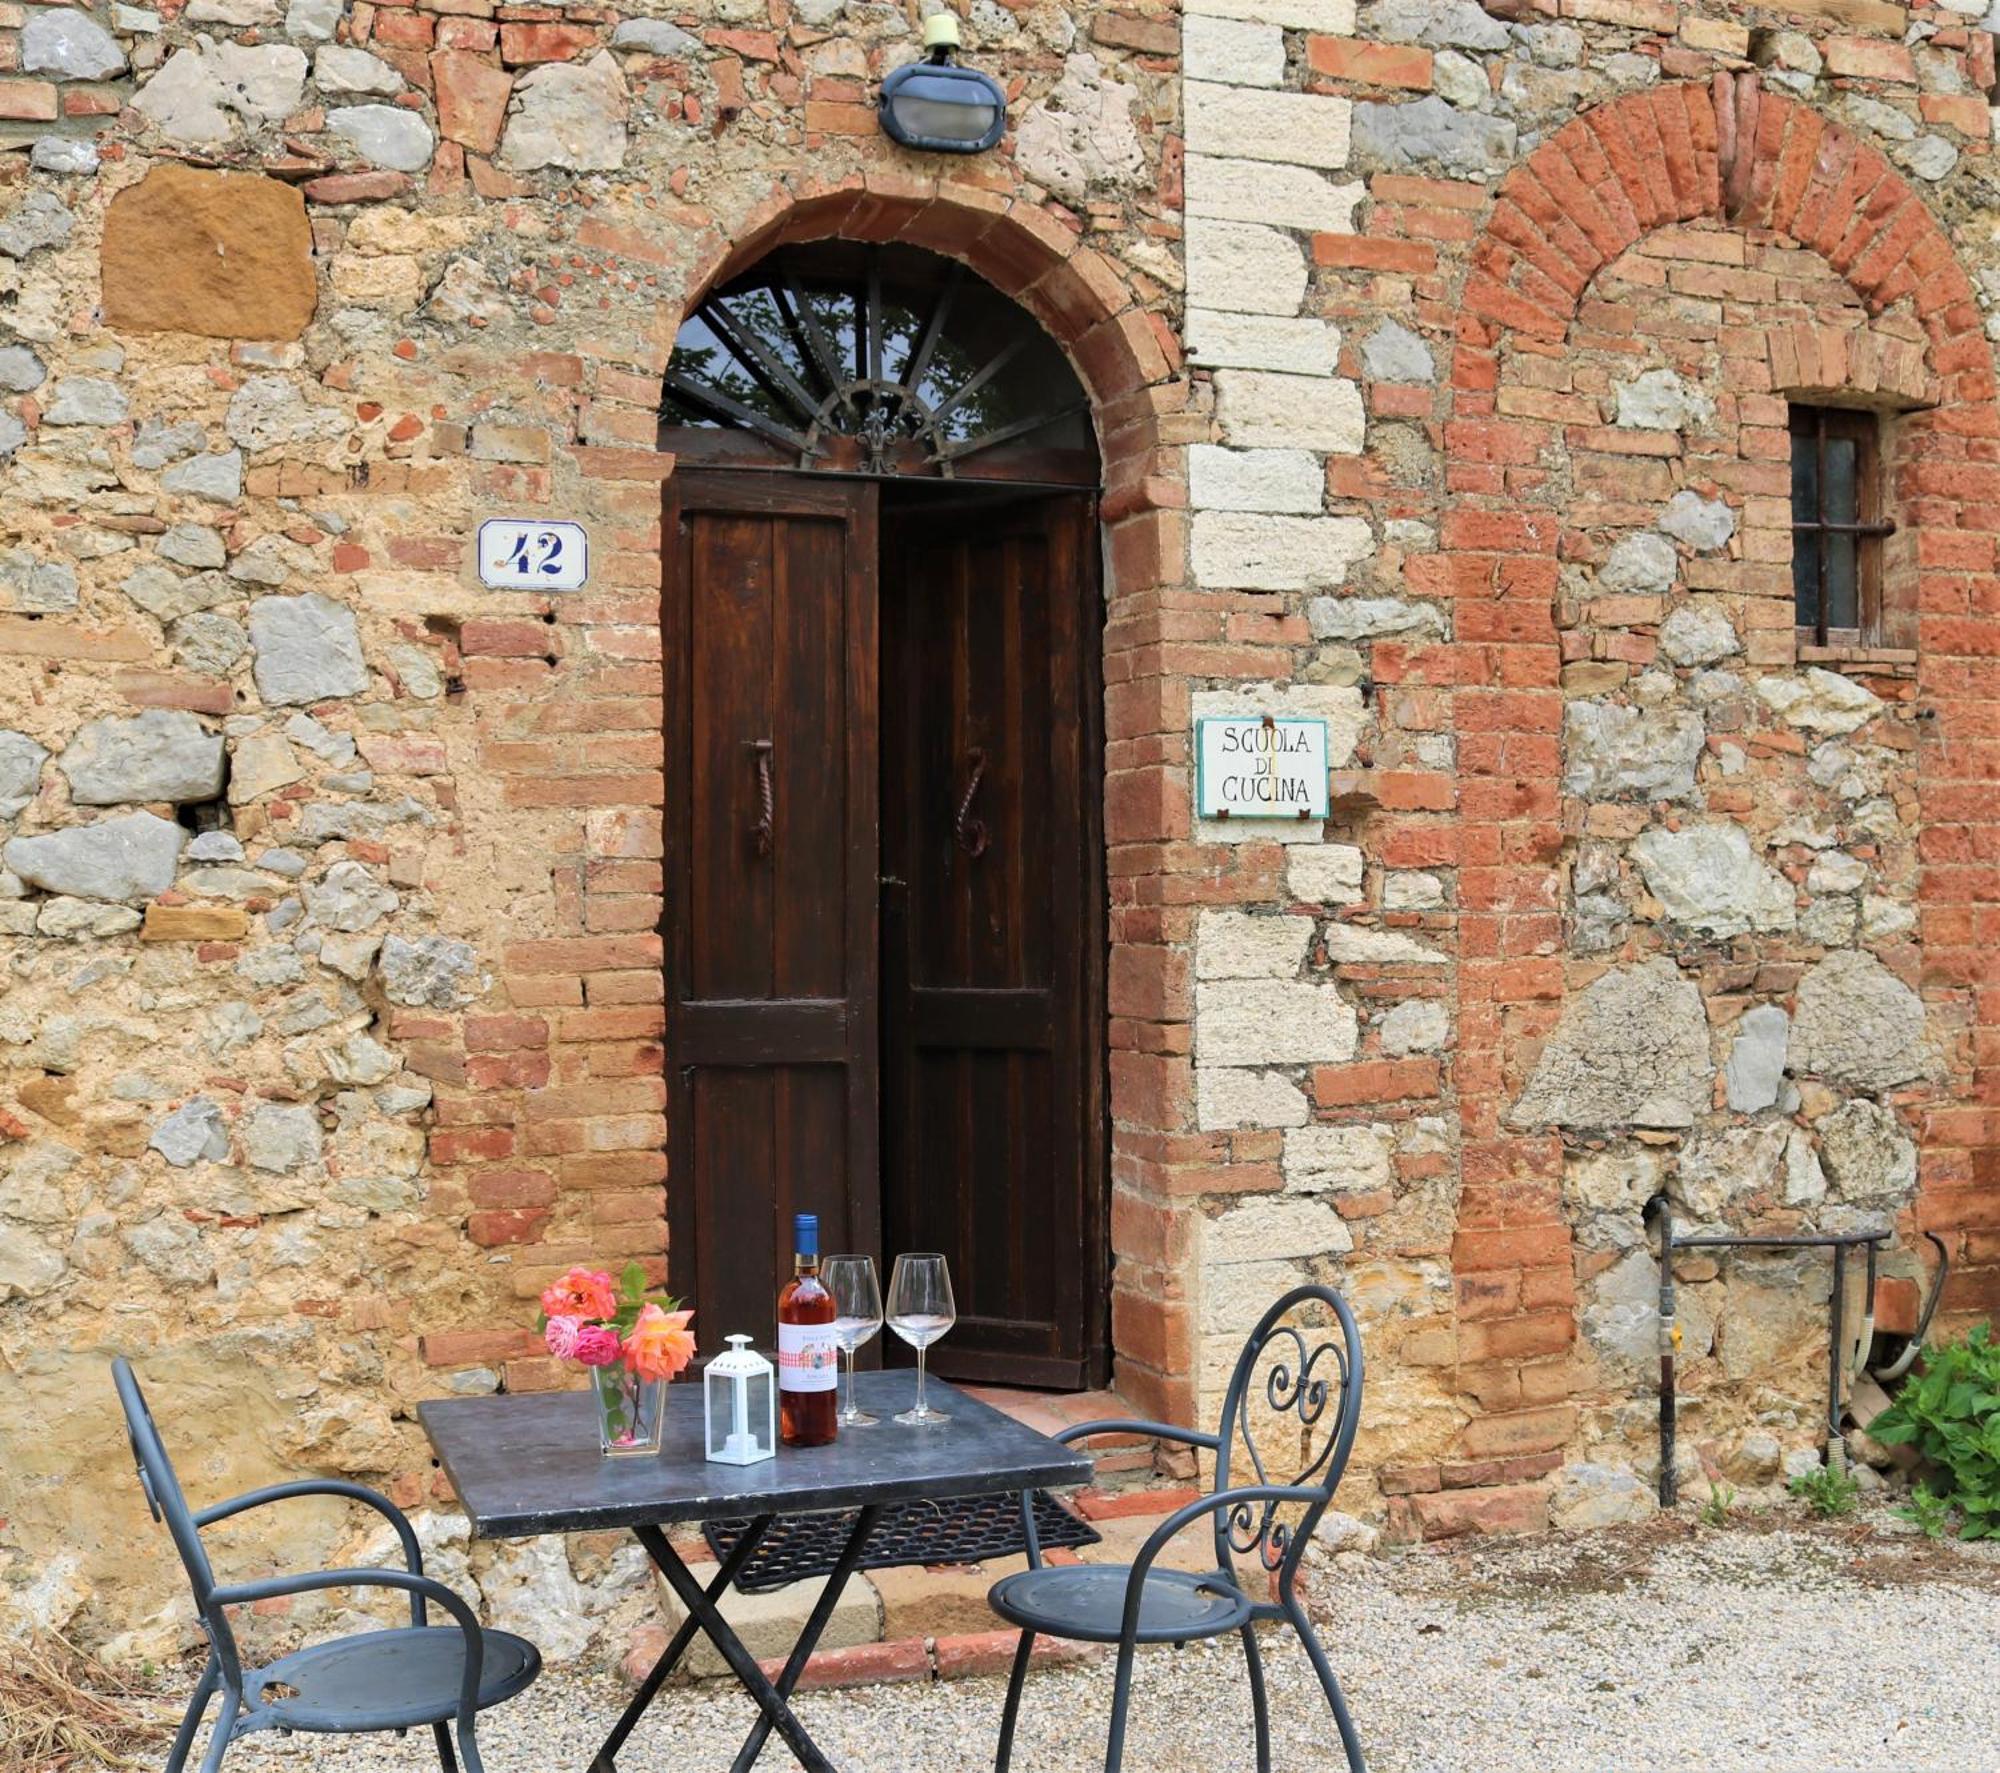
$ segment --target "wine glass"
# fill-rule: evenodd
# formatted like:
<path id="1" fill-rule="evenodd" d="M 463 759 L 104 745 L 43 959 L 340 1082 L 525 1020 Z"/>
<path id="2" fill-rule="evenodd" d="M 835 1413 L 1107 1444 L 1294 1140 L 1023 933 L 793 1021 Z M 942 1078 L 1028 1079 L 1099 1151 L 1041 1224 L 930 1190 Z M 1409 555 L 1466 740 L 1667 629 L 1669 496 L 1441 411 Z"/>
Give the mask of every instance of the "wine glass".
<path id="1" fill-rule="evenodd" d="M 875 1264 L 866 1255 L 837 1255 L 827 1258 L 821 1279 L 836 1303 L 835 1340 L 846 1355 L 846 1402 L 835 1418 L 841 1428 L 875 1426 L 880 1419 L 858 1408 L 854 1396 L 854 1359 L 857 1349 L 880 1332 L 883 1321 L 883 1306 Z"/>
<path id="2" fill-rule="evenodd" d="M 955 1324 L 956 1312 L 945 1256 L 935 1253 L 908 1253 L 897 1256 L 893 1270 L 887 1319 L 891 1329 L 917 1352 L 916 1402 L 912 1410 L 896 1414 L 896 1422 L 913 1425 L 932 1425 L 949 1421 L 949 1415 L 928 1408 L 925 1389 L 926 1349 Z"/>

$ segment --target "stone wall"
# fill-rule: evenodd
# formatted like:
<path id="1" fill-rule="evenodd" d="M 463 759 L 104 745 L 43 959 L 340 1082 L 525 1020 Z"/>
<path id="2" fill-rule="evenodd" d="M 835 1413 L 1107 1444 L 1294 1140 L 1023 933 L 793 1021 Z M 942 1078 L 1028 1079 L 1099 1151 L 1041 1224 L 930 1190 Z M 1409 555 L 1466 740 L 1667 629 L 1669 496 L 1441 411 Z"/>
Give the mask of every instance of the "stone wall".
<path id="1" fill-rule="evenodd" d="M 0 562 L 0 929 L 5 929 L 0 1164 L 0 1571 L 9 1615 L 156 1650 L 186 1634 L 186 1607 L 130 1480 L 104 1366 L 114 1349 L 137 1356 L 191 1492 L 205 1498 L 302 1469 L 364 1476 L 414 1508 L 443 1498 L 412 1410 L 421 1396 L 558 1383 L 532 1332 L 535 1292 L 570 1260 L 663 1259 L 659 487 L 674 465 L 654 449 L 661 377 L 684 303 L 781 232 L 897 234 L 968 258 L 1062 340 L 1098 401 L 1113 552 L 1156 595 L 1158 470 L 1179 291 L 1175 30 L 1138 12 L 1089 20 L 981 5 L 966 39 L 1013 82 L 1017 130 L 1005 153 L 951 167 L 893 150 L 873 122 L 872 86 L 919 49 L 915 8 L 724 4 L 653 17 L 457 0 L 424 7 L 202 0 L 158 14 L 118 6 L 92 76 L 24 54 L 0 107 L 77 120 L 0 159 L 6 547 Z M 586 1636 L 637 1570 L 591 1542 L 475 1555 L 468 1573 L 500 1616 L 582 1609 Z M 478 589 L 471 540 L 483 516 L 541 512 L 583 521 L 594 545 L 590 587 L 563 599 Z M 235 1535 L 237 1560 L 337 1561 L 351 1522 L 309 1506 Z M 426 1516 L 455 1571 L 462 1523 Z"/>
<path id="2" fill-rule="evenodd" d="M 1969 784 L 1990 777 L 1990 613 L 1983 449 L 1994 428 L 1991 369 L 1962 255 L 1982 250 L 1951 218 L 1982 201 L 1991 39 L 1944 14 L 1871 19 L 1909 43 L 1764 31 L 1653 6 L 1575 7 L 1502 19 L 1470 6 L 1374 5 L 1351 27 L 1277 6 L 1252 10 L 1287 46 L 1282 62 L 1234 38 L 1233 78 L 1352 106 L 1349 152 L 1264 182 L 1263 228 L 1238 225 L 1208 255 L 1238 307 L 1314 317 L 1343 335 L 1330 371 L 1360 380 L 1366 430 L 1332 432 L 1345 388 L 1293 402 L 1294 433 L 1237 430 L 1227 358 L 1214 358 L 1215 451 L 1190 451 L 1197 585 L 1267 590 L 1263 706 L 1357 685 L 1327 844 L 1300 841 L 1195 933 L 1193 1057 L 1197 1125 L 1228 1131 L 1202 1215 L 1201 1371 L 1209 1393 L 1248 1299 L 1308 1271 L 1344 1281 L 1365 1313 L 1373 1390 L 1351 1495 L 1405 1536 L 1624 1518 L 1651 1509 L 1657 1277 L 1640 1214 L 1662 1192 L 1683 1224 L 1730 1231 L 1898 1224 L 1877 1302 L 1886 1328 L 1913 1321 L 1922 1225 L 1952 1238 L 1963 1313 L 1992 1309 L 1992 1196 L 1978 959 L 1961 946 L 1991 851 Z M 1814 1444 L 1825 1348 L 1824 1260 L 1685 1262 L 1684 1473 L 1765 1484 Z M 1801 649 L 1791 614 L 1788 398 L 1881 412 L 1889 470 L 1883 645 Z M 1202 113 L 1189 97 L 1189 358 L 1203 381 Z M 1215 1016 L 1229 996 L 1266 1005 L 1263 1042 L 1220 1049 Z M 1234 553 L 1201 546 L 1209 502 L 1286 514 L 1233 520 Z M 1316 446 L 1323 485 L 1282 480 L 1276 442 Z M 1300 285 L 1281 225 L 1293 219 L 1315 272 Z M 1210 28 L 1189 17 L 1187 74 Z"/>
<path id="3" fill-rule="evenodd" d="M 1644 0 L 1202 0 L 1202 9 L 971 5 L 967 55 L 1009 84 L 1011 131 L 994 156 L 948 163 L 895 150 L 874 127 L 873 85 L 916 51 L 919 7 L 862 0 L 713 0 L 655 8 L 198 0 L 7 14 L 0 167 L 0 942 L 0 1613 L 154 1649 L 186 1631 L 117 1438 L 104 1359 L 135 1353 L 200 1496 L 305 1469 L 362 1475 L 413 1506 L 447 1502 L 413 1420 L 421 1396 L 559 1383 L 528 1330 L 538 1285 L 570 1259 L 663 1255 L 659 577 L 659 380 L 687 301 L 778 241 L 838 233 L 952 252 L 1031 309 L 1091 389 L 1106 475 L 1106 791 L 1117 1382 L 1143 1411 L 1203 1417 L 1252 1311 L 1294 1275 L 1337 1279 L 1361 1312 L 1370 1358 L 1368 1422 L 1344 1505 L 1408 1535 L 1610 1518 L 1646 1507 L 1649 1406 L 1638 1207 L 1664 1187 L 1688 1220 L 1730 1226 L 1896 1220 L 1883 1322 L 1910 1321 L 1925 1225 L 1952 1242 L 1961 1316 L 2000 1304 L 1994 1089 L 1994 528 L 1992 38 L 1972 14 L 1862 0 L 1783 19 Z M 1802 657 L 1788 615 L 1785 395 L 1846 398 L 1891 413 L 1893 648 Z M 1812 1442 L 1819 1281 L 1747 1263 L 1687 1273 L 1691 1455 L 1750 1482 Z M 1320 714 L 1334 738 L 1333 817 L 1277 834 L 1192 817 L 1191 721 L 1232 709 Z M 439 1506 L 425 1528 L 500 1618 L 618 1619 L 636 1571 L 601 1542 L 461 1555 L 462 1523 Z M 588 526 L 592 583 L 562 599 L 478 589 L 470 543 L 482 517 L 545 511 Z M 339 1554 L 345 1518 L 311 1509 L 285 1523 L 288 1562 Z"/>

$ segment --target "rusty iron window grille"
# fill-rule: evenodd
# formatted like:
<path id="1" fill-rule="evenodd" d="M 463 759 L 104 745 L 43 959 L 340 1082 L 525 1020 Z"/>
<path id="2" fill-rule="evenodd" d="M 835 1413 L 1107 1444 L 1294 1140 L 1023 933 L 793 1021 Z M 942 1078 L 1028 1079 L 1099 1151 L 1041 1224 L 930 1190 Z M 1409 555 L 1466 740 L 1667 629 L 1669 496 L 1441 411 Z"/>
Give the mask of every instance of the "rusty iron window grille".
<path id="1" fill-rule="evenodd" d="M 1820 646 L 1869 643 L 1880 631 L 1883 540 L 1897 528 L 1884 514 L 1881 484 L 1879 422 L 1872 412 L 1794 404 L 1790 408 L 1792 566 L 1796 622 L 1801 640 Z"/>
<path id="2" fill-rule="evenodd" d="M 965 459 L 1013 442 L 1072 447 L 1088 442 L 1087 395 L 1060 351 L 1030 315 L 955 262 L 914 248 L 824 242 L 780 249 L 706 298 L 683 322 L 664 382 L 661 427 L 724 427 L 750 433 L 803 468 L 950 477 Z"/>

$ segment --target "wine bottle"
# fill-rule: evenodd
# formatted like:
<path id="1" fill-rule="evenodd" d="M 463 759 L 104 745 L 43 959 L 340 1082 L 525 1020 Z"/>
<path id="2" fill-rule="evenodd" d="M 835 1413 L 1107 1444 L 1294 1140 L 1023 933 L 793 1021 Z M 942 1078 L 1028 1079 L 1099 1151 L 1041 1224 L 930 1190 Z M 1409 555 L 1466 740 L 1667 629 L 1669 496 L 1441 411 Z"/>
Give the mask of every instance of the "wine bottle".
<path id="1" fill-rule="evenodd" d="M 827 1445 L 836 1439 L 836 1396 L 838 1349 L 834 1326 L 837 1313 L 835 1299 L 821 1282 L 817 1215 L 802 1213 L 795 1216 L 794 1275 L 781 1291 L 777 1303 L 778 1372 L 781 1442 L 790 1448 Z"/>

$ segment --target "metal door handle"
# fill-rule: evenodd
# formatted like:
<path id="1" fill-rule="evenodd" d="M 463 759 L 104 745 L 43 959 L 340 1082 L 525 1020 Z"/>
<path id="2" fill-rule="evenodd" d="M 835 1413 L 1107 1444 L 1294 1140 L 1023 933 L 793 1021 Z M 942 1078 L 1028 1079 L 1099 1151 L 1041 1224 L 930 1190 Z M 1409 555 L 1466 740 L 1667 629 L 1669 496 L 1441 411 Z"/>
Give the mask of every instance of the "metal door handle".
<path id="1" fill-rule="evenodd" d="M 956 841 L 969 856 L 976 858 L 982 855 L 988 847 L 989 833 L 985 822 L 970 816 L 986 767 L 986 757 L 982 748 L 969 749 L 967 755 L 972 767 L 970 777 L 957 811 L 954 829 Z"/>
<path id="2" fill-rule="evenodd" d="M 751 833 L 757 854 L 765 857 L 771 853 L 774 830 L 774 790 L 772 772 L 773 741 L 767 739 L 749 742 L 755 756 L 760 804 L 760 816 Z"/>

